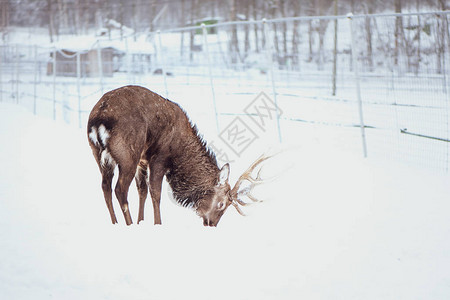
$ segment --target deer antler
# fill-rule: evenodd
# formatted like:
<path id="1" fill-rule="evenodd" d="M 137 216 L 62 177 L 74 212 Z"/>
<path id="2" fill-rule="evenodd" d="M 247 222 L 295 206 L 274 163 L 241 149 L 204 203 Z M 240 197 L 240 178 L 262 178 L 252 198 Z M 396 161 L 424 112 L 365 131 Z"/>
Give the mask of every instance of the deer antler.
<path id="1" fill-rule="evenodd" d="M 253 163 L 250 166 L 238 179 L 235 185 L 231 191 L 232 200 L 231 204 L 235 207 L 239 214 L 245 215 L 240 208 L 239 205 L 244 206 L 251 204 L 246 202 L 245 202 L 238 198 L 241 196 L 245 196 L 254 202 L 262 202 L 255 198 L 251 193 L 251 192 L 255 186 L 264 183 L 265 181 L 261 179 L 260 175 L 261 169 L 258 172 L 256 178 L 252 177 L 252 173 L 258 165 L 259 165 L 264 161 L 271 157 L 264 154 L 260 157 Z M 244 181 L 249 181 L 251 185 L 240 191 L 239 189 Z"/>

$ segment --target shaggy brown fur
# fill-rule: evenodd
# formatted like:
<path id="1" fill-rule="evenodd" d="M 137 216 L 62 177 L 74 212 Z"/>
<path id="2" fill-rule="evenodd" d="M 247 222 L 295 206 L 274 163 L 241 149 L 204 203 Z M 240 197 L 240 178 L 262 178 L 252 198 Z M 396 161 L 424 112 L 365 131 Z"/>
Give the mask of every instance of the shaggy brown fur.
<path id="1" fill-rule="evenodd" d="M 138 222 L 144 219 L 144 205 L 149 188 L 153 204 L 155 224 L 161 224 L 159 207 L 162 181 L 165 175 L 176 199 L 183 206 L 193 207 L 204 219 L 205 225 L 215 226 L 223 212 L 215 215 L 218 219 L 211 220 L 212 202 L 225 198 L 226 208 L 231 202 L 228 196 L 230 188 L 227 181 L 219 184 L 220 170 L 214 155 L 208 148 L 182 109 L 176 104 L 143 87 L 135 86 L 126 86 L 107 93 L 99 100 L 90 113 L 87 129 L 89 143 L 102 174 L 102 187 L 113 224 L 117 222 L 112 205 L 112 193 L 111 184 L 115 166 L 119 167 L 119 179 L 114 190 L 123 212 L 127 225 L 132 223 L 127 200 L 128 187 L 135 176 L 140 199 Z"/>

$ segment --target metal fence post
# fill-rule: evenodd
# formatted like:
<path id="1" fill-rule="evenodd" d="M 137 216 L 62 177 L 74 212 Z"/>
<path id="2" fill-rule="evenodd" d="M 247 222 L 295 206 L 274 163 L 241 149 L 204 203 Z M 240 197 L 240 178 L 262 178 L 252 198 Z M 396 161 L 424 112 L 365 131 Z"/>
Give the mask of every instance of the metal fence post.
<path id="1" fill-rule="evenodd" d="M 218 135 L 220 133 L 220 129 L 219 125 L 217 108 L 216 104 L 215 93 L 211 64 L 211 60 L 209 51 L 208 46 L 207 35 L 207 31 L 206 27 L 204 23 L 201 24 L 203 36 L 203 42 L 206 58 L 208 64 L 208 68 L 210 81 L 211 90 L 212 94 L 213 104 L 216 122 L 217 131 Z"/>
<path id="2" fill-rule="evenodd" d="M 97 53 L 98 69 L 99 82 L 100 84 L 101 94 L 102 96 L 104 91 L 103 84 L 103 70 L 102 55 L 101 51 L 102 51 L 100 43 L 100 40 L 97 40 Z"/>
<path id="3" fill-rule="evenodd" d="M 364 157 L 367 157 L 367 149 L 365 129 L 363 114 L 362 102 L 360 86 L 360 80 L 358 67 L 357 62 L 357 50 L 354 29 L 353 18 L 353 14 L 349 13 L 347 16 L 349 21 L 350 28 L 352 57 L 354 74 L 355 75 L 356 91 L 358 105 L 359 117 L 361 133 L 363 152 Z"/>
<path id="4" fill-rule="evenodd" d="M 166 97 L 170 96 L 169 95 L 167 84 L 167 78 L 165 61 L 163 52 L 161 35 L 161 31 L 159 29 L 157 32 L 159 44 L 159 50 L 160 54 L 161 66 L 164 83 Z"/>
<path id="5" fill-rule="evenodd" d="M 81 75 L 81 63 L 80 52 L 77 52 L 76 56 L 77 66 L 77 85 L 78 103 L 78 114 L 79 128 L 83 127 L 82 126 L 81 122 L 81 89 L 80 85 Z"/>
<path id="6" fill-rule="evenodd" d="M 37 81 L 39 69 L 38 54 L 37 45 L 35 45 L 34 48 L 34 60 L 35 58 L 34 65 L 34 74 L 33 93 L 33 112 L 35 116 L 37 113 Z"/>
<path id="7" fill-rule="evenodd" d="M 20 71 L 19 70 L 19 64 L 20 64 L 19 60 L 20 60 L 19 46 L 17 43 L 15 50 L 15 80 L 14 80 L 16 85 L 15 86 L 15 90 L 16 104 L 19 104 L 19 80 L 20 82 L 19 75 Z"/>
<path id="8" fill-rule="evenodd" d="M 130 51 L 128 41 L 128 37 L 124 37 L 123 41 L 125 45 L 125 56 L 126 60 L 125 62 L 126 66 L 126 70 L 127 78 L 128 82 L 133 82 L 132 75 L 132 54 L 130 54 Z M 121 36 L 121 40 L 122 42 L 122 38 Z"/>
<path id="9" fill-rule="evenodd" d="M 447 140 L 449 140 L 449 129 L 450 131 L 449 122 L 449 112 L 450 114 L 449 107 L 450 96 L 449 93 L 449 80 L 448 67 L 446 63 L 449 56 L 448 47 L 444 47 L 444 51 L 443 55 L 442 64 L 444 80 L 444 88 L 445 98 L 446 126 Z M 449 166 L 449 152 L 450 142 L 446 148 L 446 172 L 448 172 Z M 444 30 L 448 33 L 447 29 L 448 27 L 448 22 L 447 15 L 440 15 L 441 19 L 444 19 L 443 24 Z M 443 45 L 450 45 L 450 41 L 447 39 L 449 38 L 447 34 L 443 34 L 443 42 L 442 40 Z"/>
<path id="10" fill-rule="evenodd" d="M 336 18 L 334 20 L 334 35 L 333 40 L 334 38 L 333 60 L 332 81 L 332 95 L 336 97 L 336 91 L 337 71 L 337 58 L 338 38 L 338 21 L 337 17 L 338 9 L 338 0 L 334 0 L 334 14 Z"/>
<path id="11" fill-rule="evenodd" d="M 274 69 L 272 56 L 273 50 L 272 43 L 269 38 L 268 34 L 267 25 L 267 21 L 264 17 L 264 19 L 262 19 L 264 38 L 265 36 L 266 45 L 265 43 L 266 49 L 267 63 L 271 80 L 273 96 L 274 102 L 277 109 L 276 111 L 277 125 L 278 135 L 279 141 L 281 144 L 282 140 L 280 124 L 280 118 L 278 106 L 276 88 L 274 74 Z"/>
<path id="12" fill-rule="evenodd" d="M 57 58 L 56 60 L 57 51 L 55 47 L 53 50 L 53 119 L 56 120 L 56 76 L 57 68 L 56 64 Z"/>
<path id="13" fill-rule="evenodd" d="M 3 102 L 3 90 L 2 79 L 2 75 L 3 71 L 2 64 L 3 59 L 4 51 L 5 46 L 1 46 L 0 44 L 0 50 L 1 48 L 0 55 L 0 102 Z"/>

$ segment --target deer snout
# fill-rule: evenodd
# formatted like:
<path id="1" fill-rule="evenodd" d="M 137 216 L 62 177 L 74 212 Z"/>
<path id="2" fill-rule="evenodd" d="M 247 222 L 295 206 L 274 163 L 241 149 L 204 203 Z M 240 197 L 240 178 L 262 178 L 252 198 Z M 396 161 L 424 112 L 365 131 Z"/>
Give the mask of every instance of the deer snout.
<path id="1" fill-rule="evenodd" d="M 218 221 L 214 222 L 215 221 L 210 220 L 206 217 L 204 217 L 203 220 L 203 224 L 204 226 L 215 227 L 217 226 Z"/>
<path id="2" fill-rule="evenodd" d="M 217 225 L 217 223 L 213 224 L 215 223 L 213 222 L 207 218 L 203 218 L 203 225 L 205 226 L 216 227 Z"/>

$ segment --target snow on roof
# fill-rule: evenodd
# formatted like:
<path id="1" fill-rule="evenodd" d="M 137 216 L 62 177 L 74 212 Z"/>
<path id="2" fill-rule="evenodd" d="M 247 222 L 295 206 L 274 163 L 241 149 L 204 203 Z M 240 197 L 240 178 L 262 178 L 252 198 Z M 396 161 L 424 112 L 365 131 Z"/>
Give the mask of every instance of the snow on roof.
<path id="1" fill-rule="evenodd" d="M 153 44 L 146 40 L 146 36 L 138 36 L 135 41 L 134 36 L 126 36 L 121 39 L 118 37 L 109 39 L 109 37 L 103 36 L 100 37 L 92 35 L 85 35 L 81 36 L 69 36 L 62 38 L 49 46 L 54 47 L 58 49 L 72 51 L 72 52 L 87 51 L 98 48 L 98 42 L 102 48 L 113 48 L 123 52 L 134 53 L 142 53 L 153 54 L 155 51 Z"/>

